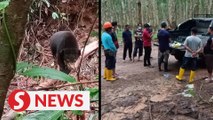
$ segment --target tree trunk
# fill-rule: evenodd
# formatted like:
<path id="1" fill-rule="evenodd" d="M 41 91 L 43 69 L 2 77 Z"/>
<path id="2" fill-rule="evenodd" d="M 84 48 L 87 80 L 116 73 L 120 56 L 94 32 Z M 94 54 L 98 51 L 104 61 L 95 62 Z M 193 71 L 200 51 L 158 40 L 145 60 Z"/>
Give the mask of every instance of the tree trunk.
<path id="1" fill-rule="evenodd" d="M 175 18 L 176 14 L 175 16 L 176 3 L 175 0 L 169 0 L 169 4 L 168 2 L 169 6 L 169 20 L 171 24 L 171 28 L 176 28 L 176 18 L 175 20 L 176 16 Z"/>
<path id="2" fill-rule="evenodd" d="M 142 19 L 141 8 L 141 2 L 139 0 L 137 4 L 138 6 L 138 23 L 142 23 Z"/>
<path id="3" fill-rule="evenodd" d="M 153 13 L 152 2 L 149 0 L 147 2 L 147 10 L 148 16 L 147 14 L 148 18 L 148 19 L 147 23 L 148 21 L 152 26 L 153 24 Z"/>
<path id="4" fill-rule="evenodd" d="M 153 17 L 155 18 L 153 22 L 153 27 L 156 29 L 159 23 L 159 18 L 158 15 L 159 17 L 158 13 L 159 15 L 157 8 L 157 1 L 156 0 L 152 0 L 153 8 Z"/>
<path id="5" fill-rule="evenodd" d="M 124 26 L 126 21 L 125 18 L 126 20 L 125 15 L 124 2 L 124 0 L 121 1 L 122 13 L 122 25 Z"/>
<path id="6" fill-rule="evenodd" d="M 203 6 L 203 0 L 199 0 L 199 14 L 202 14 L 204 10 L 202 9 L 204 9 Z"/>
<path id="7" fill-rule="evenodd" d="M 140 0 L 141 4 L 142 4 L 141 7 L 142 7 L 141 12 L 142 22 L 142 26 L 144 23 L 144 14 L 145 16 L 143 8 L 144 6 L 143 0 Z"/>
<path id="8" fill-rule="evenodd" d="M 32 0 L 11 0 L 10 4 L 6 10 L 6 22 L 9 33 L 11 37 L 12 46 L 14 47 L 15 51 L 15 56 L 17 56 L 21 43 L 22 42 L 25 28 L 25 24 L 27 23 L 27 15 L 29 10 L 29 6 L 31 5 Z M 0 41 L 1 45 L 0 50 L 0 82 L 1 80 L 0 89 L 0 117 L 2 116 L 4 105 L 4 103 L 6 96 L 10 83 L 11 79 L 13 78 L 15 73 L 16 57 L 14 62 L 14 58 L 12 50 L 10 45 L 8 41 L 8 36 L 7 38 L 6 33 L 2 25 L 0 27 Z"/>
<path id="9" fill-rule="evenodd" d="M 199 0 L 196 0 L 196 2 L 194 6 L 194 10 L 193 8 L 194 12 L 193 17 L 195 14 L 199 14 Z"/>
<path id="10" fill-rule="evenodd" d="M 211 0 L 210 1 L 208 7 L 209 14 L 212 14 L 213 13 L 212 10 L 213 5 L 212 7 L 213 1 Z"/>
<path id="11" fill-rule="evenodd" d="M 125 8 L 126 13 L 125 11 L 126 15 L 125 13 L 126 21 L 126 22 L 129 26 L 130 24 L 129 16 L 130 16 L 129 10 L 129 6 L 128 1 L 130 0 L 125 0 L 125 6 L 126 10 Z"/>
<path id="12" fill-rule="evenodd" d="M 118 14 L 114 15 L 113 19 L 119 19 L 119 22 L 123 23 L 120 25 L 131 24 L 129 25 L 134 25 L 138 23 L 142 23 L 143 24 L 149 22 L 151 23 L 153 27 L 157 27 L 159 26 L 159 22 L 162 21 L 168 20 L 169 23 L 171 23 L 170 27 L 174 28 L 176 27 L 176 23 L 180 23 L 186 20 L 187 19 L 194 17 L 194 14 L 208 14 L 213 12 L 212 8 L 213 0 L 115 0 L 109 0 L 106 2 L 111 1 L 112 4 L 110 6 L 102 5 L 102 8 L 105 7 L 104 10 L 105 13 L 110 13 L 114 14 L 115 12 Z M 107 16 L 102 15 L 104 20 L 111 18 L 108 14 Z M 105 1 L 107 0 L 103 0 L 101 1 Z M 104 2 L 101 3 L 104 4 Z"/>

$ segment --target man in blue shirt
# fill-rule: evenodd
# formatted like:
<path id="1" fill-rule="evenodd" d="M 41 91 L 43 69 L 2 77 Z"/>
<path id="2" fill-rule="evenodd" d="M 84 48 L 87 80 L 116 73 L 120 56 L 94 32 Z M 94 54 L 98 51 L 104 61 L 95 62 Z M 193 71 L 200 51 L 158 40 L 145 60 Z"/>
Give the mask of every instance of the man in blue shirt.
<path id="1" fill-rule="evenodd" d="M 129 25 L 125 25 L 125 30 L 122 35 L 124 44 L 123 61 L 124 60 L 126 59 L 126 54 L 128 49 L 129 57 L 130 61 L 132 61 L 131 55 L 132 53 L 132 34 L 130 30 L 129 29 Z"/>
<path id="2" fill-rule="evenodd" d="M 117 50 L 114 44 L 111 36 L 110 33 L 112 29 L 112 24 L 109 22 L 105 22 L 107 23 L 104 23 L 103 27 L 105 31 L 102 34 L 101 39 L 104 50 L 105 55 L 106 59 L 105 62 L 104 75 L 104 79 L 111 81 L 117 80 L 113 77 L 112 73 L 113 75 L 113 70 L 115 67 L 115 54 Z"/>
<path id="3" fill-rule="evenodd" d="M 168 31 L 166 30 L 167 26 L 166 22 L 162 22 L 161 24 L 161 28 L 158 33 L 157 36 L 159 45 L 158 58 L 158 63 L 159 71 L 161 71 L 161 64 L 164 63 L 164 70 L 165 72 L 168 71 L 168 67 L 169 51 L 170 35 Z"/>

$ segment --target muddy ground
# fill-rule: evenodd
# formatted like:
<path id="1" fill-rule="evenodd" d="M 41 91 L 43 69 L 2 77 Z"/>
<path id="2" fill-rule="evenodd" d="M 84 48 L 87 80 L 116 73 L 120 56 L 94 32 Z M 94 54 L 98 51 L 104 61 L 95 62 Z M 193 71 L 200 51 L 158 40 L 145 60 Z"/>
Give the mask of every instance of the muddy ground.
<path id="1" fill-rule="evenodd" d="M 169 61 L 169 68 L 171 71 L 167 73 L 158 71 L 157 62 L 157 56 L 158 48 L 155 46 L 152 47 L 152 55 L 151 63 L 155 68 L 144 67 L 142 57 L 140 61 L 131 62 L 128 58 L 124 63 L 122 59 L 123 50 L 123 46 L 121 45 L 118 51 L 117 60 L 117 66 L 116 70 L 119 75 L 119 80 L 111 82 L 101 79 L 101 114 L 103 120 L 213 120 L 213 108 L 210 99 L 213 94 L 213 83 L 206 82 L 203 78 L 208 74 L 204 68 L 198 68 L 196 75 L 196 82 L 194 83 L 195 89 L 194 88 L 195 96 L 193 97 L 184 97 L 180 94 L 184 91 L 186 85 L 188 84 L 187 81 L 189 77 L 189 70 L 185 72 L 184 79 L 186 79 L 182 82 L 176 80 L 175 76 L 178 72 L 180 64 L 173 56 L 170 56 Z M 102 52 L 102 71 L 104 64 L 104 56 Z M 165 78 L 165 74 L 168 75 Z"/>

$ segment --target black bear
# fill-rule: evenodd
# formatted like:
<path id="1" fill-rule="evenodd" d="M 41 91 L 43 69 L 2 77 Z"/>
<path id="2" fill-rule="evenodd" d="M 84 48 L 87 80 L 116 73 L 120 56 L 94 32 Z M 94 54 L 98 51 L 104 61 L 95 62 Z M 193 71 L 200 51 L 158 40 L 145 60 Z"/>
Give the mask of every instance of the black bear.
<path id="1" fill-rule="evenodd" d="M 68 31 L 60 31 L 53 34 L 50 39 L 50 46 L 52 53 L 53 56 L 60 68 L 60 71 L 65 72 L 63 73 L 69 74 L 71 70 L 68 68 L 67 63 L 73 63 L 77 60 L 80 55 L 80 52 L 77 40 L 76 39 L 72 32 Z"/>

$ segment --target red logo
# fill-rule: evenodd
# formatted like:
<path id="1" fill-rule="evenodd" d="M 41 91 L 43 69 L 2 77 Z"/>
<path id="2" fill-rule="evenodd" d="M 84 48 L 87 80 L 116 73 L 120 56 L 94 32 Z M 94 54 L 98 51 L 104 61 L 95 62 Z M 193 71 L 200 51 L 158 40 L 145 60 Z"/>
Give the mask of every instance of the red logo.
<path id="1" fill-rule="evenodd" d="M 25 110 L 29 107 L 30 103 L 30 97 L 28 93 L 26 91 L 22 90 L 14 90 L 9 96 L 8 101 L 9 106 L 10 104 L 11 109 L 12 109 L 17 112 L 20 112 Z"/>
<path id="2" fill-rule="evenodd" d="M 19 112 L 26 110 L 90 110 L 90 95 L 89 91 L 29 91 L 19 90 L 15 90 L 9 95 L 8 102 L 8 103 L 12 110 Z"/>

